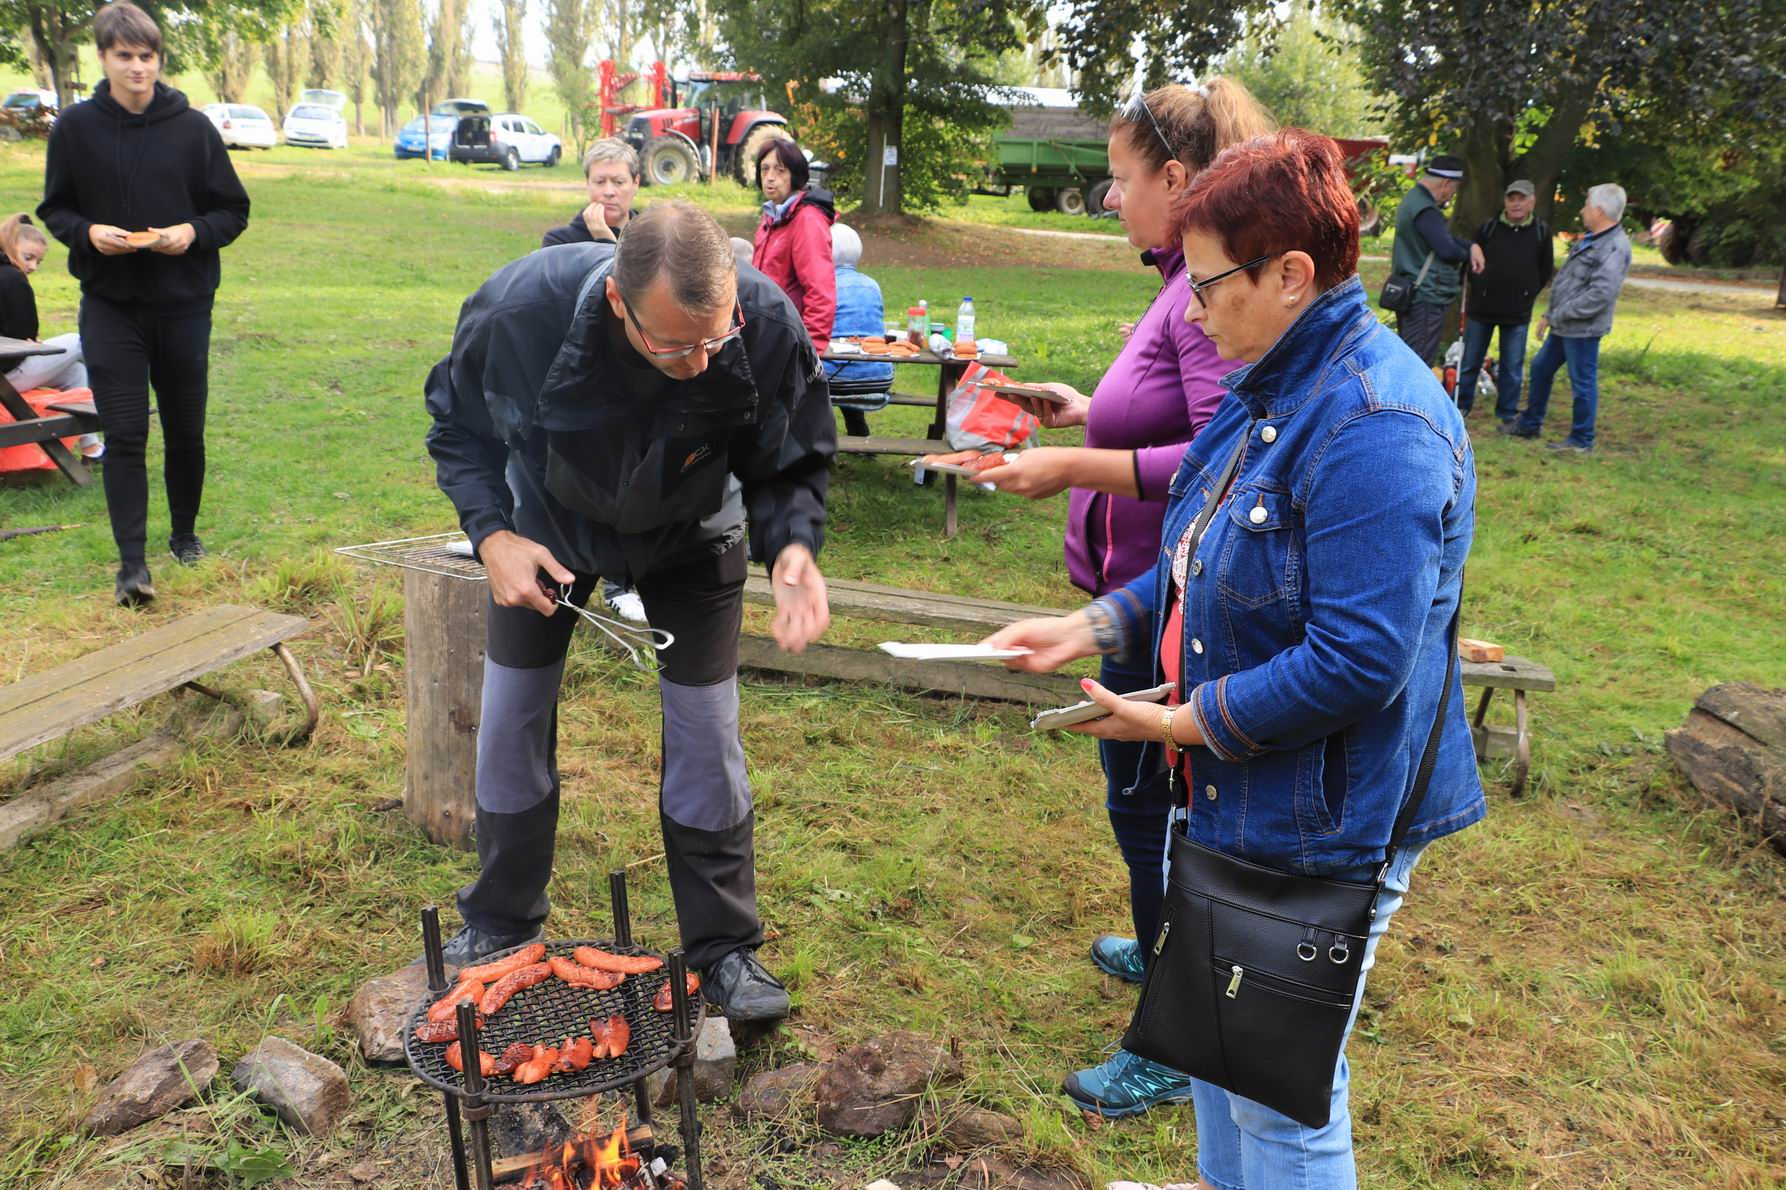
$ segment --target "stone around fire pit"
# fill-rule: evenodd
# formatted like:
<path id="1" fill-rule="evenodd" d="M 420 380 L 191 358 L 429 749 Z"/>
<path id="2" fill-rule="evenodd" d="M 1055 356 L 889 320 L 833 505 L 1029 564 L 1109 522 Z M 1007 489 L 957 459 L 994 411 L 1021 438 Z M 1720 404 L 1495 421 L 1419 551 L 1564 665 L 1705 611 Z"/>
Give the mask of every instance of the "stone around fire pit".
<path id="1" fill-rule="evenodd" d="M 828 1066 L 816 1086 L 819 1125 L 835 1135 L 870 1139 L 908 1126 L 915 1116 L 923 1091 L 933 1083 L 957 1082 L 961 1076 L 960 1064 L 940 1042 L 901 1030 L 845 1050 Z"/>
<path id="2" fill-rule="evenodd" d="M 923 1132 L 934 1139 L 939 1147 L 948 1151 L 960 1153 L 1012 1145 L 1022 1141 L 1024 1133 L 1021 1122 L 1010 1116 L 969 1104 L 953 1104 L 939 1108 L 926 1101 L 920 1111 L 920 1122 Z"/>
<path id="3" fill-rule="evenodd" d="M 193 1099 L 219 1072 L 219 1061 L 214 1048 L 203 1040 L 193 1039 L 166 1044 L 144 1054 L 107 1086 L 81 1126 L 86 1130 L 103 1136 L 114 1136 L 157 1118 Z"/>
<path id="4" fill-rule="evenodd" d="M 273 1107 L 280 1120 L 301 1133 L 317 1135 L 329 1132 L 347 1110 L 350 1100 L 347 1077 L 338 1065 L 277 1036 L 268 1036 L 236 1065 L 231 1078 L 240 1089 L 252 1091 Z"/>
<path id="5" fill-rule="evenodd" d="M 815 1063 L 798 1063 L 757 1074 L 747 1081 L 736 1100 L 735 1111 L 741 1116 L 780 1119 L 796 1114 L 810 1115 L 815 1102 L 815 1083 L 825 1068 Z"/>
<path id="6" fill-rule="evenodd" d="M 961 1190 L 1091 1190 L 1090 1183 L 1081 1175 L 1070 1172 L 1037 1169 L 1031 1166 L 1016 1166 L 992 1156 L 976 1156 L 965 1159 L 932 1157 L 918 1171 L 906 1176 L 903 1185 L 910 1190 L 946 1186 Z"/>
<path id="7" fill-rule="evenodd" d="M 723 1098 L 730 1093 L 737 1069 L 737 1052 L 727 1019 L 715 1012 L 706 1017 L 696 1038 L 693 1074 L 696 1099 L 706 1103 Z M 653 1102 L 663 1107 L 675 1102 L 677 1072 L 671 1067 L 656 1072 L 648 1077 L 647 1086 Z"/>
<path id="8" fill-rule="evenodd" d="M 348 1019 L 357 1036 L 363 1056 L 373 1062 L 404 1062 L 404 1033 L 410 1016 L 427 992 L 426 967 L 421 964 L 412 964 L 393 972 L 373 978 L 359 988 L 348 1007 Z"/>

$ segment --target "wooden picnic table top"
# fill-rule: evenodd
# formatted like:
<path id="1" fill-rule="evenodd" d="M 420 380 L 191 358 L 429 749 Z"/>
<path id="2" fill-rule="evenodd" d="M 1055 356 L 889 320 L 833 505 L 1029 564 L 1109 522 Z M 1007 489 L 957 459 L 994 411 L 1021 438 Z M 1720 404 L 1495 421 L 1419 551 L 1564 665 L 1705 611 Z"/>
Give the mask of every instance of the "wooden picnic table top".
<path id="1" fill-rule="evenodd" d="M 36 341 L 19 339 L 0 335 L 0 357 L 19 357 L 40 356 L 65 353 L 66 348 L 61 346 L 52 346 Z"/>
<path id="2" fill-rule="evenodd" d="M 972 358 L 940 355 L 926 348 L 913 355 L 900 357 L 876 354 L 872 355 L 857 351 L 836 353 L 829 349 L 820 356 L 825 362 L 862 362 L 904 364 L 919 364 L 935 366 L 957 365 L 962 367 L 975 362 L 994 368 L 1010 368 L 1018 366 L 1018 361 L 1011 355 L 984 353 Z"/>

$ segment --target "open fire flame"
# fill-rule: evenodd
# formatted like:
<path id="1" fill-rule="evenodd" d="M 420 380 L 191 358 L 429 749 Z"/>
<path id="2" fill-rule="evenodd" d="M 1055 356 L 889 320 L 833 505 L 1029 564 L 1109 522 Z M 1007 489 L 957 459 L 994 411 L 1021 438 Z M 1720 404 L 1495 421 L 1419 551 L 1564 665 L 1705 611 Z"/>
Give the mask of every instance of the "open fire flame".
<path id="1" fill-rule="evenodd" d="M 615 1190 L 632 1185 L 640 1172 L 640 1159 L 630 1151 L 627 1136 L 627 1124 L 624 1114 L 619 1124 L 605 1139 L 593 1134 L 581 1139 L 581 1144 L 567 1140 L 557 1154 L 545 1153 L 521 1184 L 524 1190 L 580 1190 L 585 1187 Z M 579 1170 L 589 1172 L 594 1180 L 585 1182 L 579 1174 Z"/>

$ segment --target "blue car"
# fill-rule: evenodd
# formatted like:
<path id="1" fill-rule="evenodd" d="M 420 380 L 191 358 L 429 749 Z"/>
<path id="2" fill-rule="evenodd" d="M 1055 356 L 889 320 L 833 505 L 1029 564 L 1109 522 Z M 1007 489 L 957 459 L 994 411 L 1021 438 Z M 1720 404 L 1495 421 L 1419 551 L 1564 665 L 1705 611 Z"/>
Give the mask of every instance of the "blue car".
<path id="1" fill-rule="evenodd" d="M 436 116 L 432 120 L 431 135 L 423 117 L 416 117 L 403 126 L 394 142 L 394 156 L 399 159 L 412 159 L 427 156 L 440 161 L 446 161 L 456 119 Z"/>

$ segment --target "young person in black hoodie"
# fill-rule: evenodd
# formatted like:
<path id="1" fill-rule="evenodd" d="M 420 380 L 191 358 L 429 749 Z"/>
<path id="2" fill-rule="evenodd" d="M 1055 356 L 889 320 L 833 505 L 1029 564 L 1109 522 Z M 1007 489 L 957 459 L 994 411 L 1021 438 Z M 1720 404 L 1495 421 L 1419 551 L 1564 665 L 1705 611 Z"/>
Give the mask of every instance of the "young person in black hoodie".
<path id="1" fill-rule="evenodd" d="M 145 464 L 150 384 L 154 384 L 165 443 L 164 473 L 171 524 L 169 549 L 181 564 L 195 564 L 206 552 L 195 531 L 205 472 L 204 426 L 212 304 L 220 273 L 219 252 L 246 228 L 250 204 L 215 128 L 181 93 L 159 82 L 163 39 L 153 19 L 126 0 L 102 6 L 93 24 L 104 79 L 90 100 L 63 113 L 49 139 L 43 200 L 36 213 L 70 251 L 69 271 L 81 282 L 80 330 L 96 405 L 108 440 L 104 487 L 120 564 L 114 593 L 120 605 L 137 606 L 155 596 L 145 556 L 148 496 Z M 148 232 L 139 245 L 126 238 Z"/>

